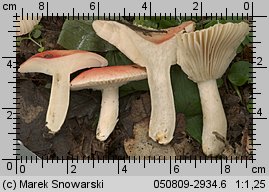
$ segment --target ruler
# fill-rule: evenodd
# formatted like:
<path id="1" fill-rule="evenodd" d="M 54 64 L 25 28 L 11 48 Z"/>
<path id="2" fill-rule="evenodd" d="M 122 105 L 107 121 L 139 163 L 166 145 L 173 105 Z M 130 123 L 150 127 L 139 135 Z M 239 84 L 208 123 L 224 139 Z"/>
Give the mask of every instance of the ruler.
<path id="1" fill-rule="evenodd" d="M 2 26 L 1 31 L 1 83 L 2 92 L 1 99 L 1 128 L 0 139 L 1 143 L 0 166 L 0 184 L 1 191 L 26 191 L 30 189 L 37 191 L 87 191 L 98 189 L 105 191 L 114 190 L 122 191 L 126 190 L 131 191 L 143 190 L 152 191 L 237 191 L 269 191 L 268 154 L 268 106 L 268 99 L 269 94 L 266 83 L 268 81 L 267 54 L 268 39 L 267 34 L 268 26 L 267 1 L 257 1 L 245 0 L 233 1 L 229 0 L 223 1 L 210 0 L 206 1 L 195 0 L 189 1 L 176 0 L 158 1 L 147 1 L 143 0 L 133 1 L 116 0 L 112 1 L 70 1 L 66 2 L 49 0 L 39 1 L 28 0 L 22 1 L 2 1 L 0 5 Z M 253 100 L 252 133 L 252 157 L 247 159 L 243 157 L 227 157 L 223 159 L 203 156 L 183 157 L 178 158 L 170 157 L 149 158 L 143 156 L 134 158 L 130 157 L 124 160 L 113 157 L 109 158 L 101 157 L 95 161 L 85 158 L 79 160 L 76 156 L 69 159 L 49 159 L 45 157 L 39 158 L 20 143 L 17 137 L 19 133 L 18 116 L 18 99 L 16 95 L 19 89 L 19 83 L 17 79 L 17 69 L 19 64 L 16 60 L 16 31 L 14 27 L 16 19 L 20 16 L 30 19 L 34 16 L 63 16 L 71 19 L 76 16 L 85 18 L 92 17 L 106 17 L 112 20 L 116 17 L 140 17 L 151 16 L 153 20 L 157 16 L 167 19 L 174 17 L 182 18 L 189 16 L 194 18 L 199 16 L 214 17 L 247 17 L 252 21 L 250 25 L 253 33 L 253 62 L 251 68 L 253 68 L 253 89 L 251 96 Z"/>

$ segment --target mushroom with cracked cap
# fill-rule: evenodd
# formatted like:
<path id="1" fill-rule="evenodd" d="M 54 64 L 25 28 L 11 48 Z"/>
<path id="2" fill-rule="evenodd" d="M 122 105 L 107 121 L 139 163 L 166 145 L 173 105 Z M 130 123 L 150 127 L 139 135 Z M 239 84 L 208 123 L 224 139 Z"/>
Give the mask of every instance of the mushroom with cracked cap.
<path id="1" fill-rule="evenodd" d="M 179 26 L 164 30 L 160 33 L 156 32 L 146 33 L 137 32 L 126 26 L 118 22 L 112 21 L 104 21 L 98 20 L 93 22 L 93 27 L 97 34 L 99 36 L 115 46 L 136 64 L 146 68 L 147 72 L 151 99 L 151 115 L 149 127 L 149 136 L 154 140 L 162 144 L 167 144 L 172 140 L 176 121 L 175 109 L 170 77 L 170 69 L 171 65 L 176 64 L 176 58 L 177 40 L 174 34 L 192 31 L 194 30 L 194 23 L 191 21 L 183 23 Z"/>
<path id="2" fill-rule="evenodd" d="M 113 130 L 118 120 L 119 104 L 119 87 L 131 81 L 146 79 L 147 75 L 145 69 L 139 66 L 135 65 L 125 65 L 123 66 L 109 66 L 100 68 L 96 68 L 88 70 L 80 74 L 71 81 L 71 90 L 91 89 L 98 90 L 102 90 L 102 98 L 100 114 L 99 120 L 96 133 L 97 140 L 103 141 L 107 139 Z"/>
<path id="3" fill-rule="evenodd" d="M 217 24 L 207 29 L 184 34 L 177 35 L 178 43 L 178 59 L 177 63 L 181 66 L 183 71 L 187 74 L 189 78 L 198 84 L 198 86 L 201 102 L 203 114 L 203 121 L 202 144 L 203 152 L 207 155 L 215 156 L 221 153 L 224 148 L 227 131 L 227 123 L 226 118 L 217 86 L 216 80 L 222 76 L 235 56 L 237 48 L 249 32 L 249 25 L 244 22 L 239 23 L 235 23 Z"/>
<path id="4" fill-rule="evenodd" d="M 50 98 L 49 104 L 46 117 L 46 125 L 50 132 L 51 133 L 56 133 L 61 127 L 65 119 L 67 112 L 69 104 L 70 86 L 70 74 L 74 72 L 85 68 L 98 67 L 106 66 L 108 64 L 106 59 L 101 56 L 97 54 L 85 51 L 77 50 L 52 50 L 36 54 L 22 64 L 19 69 L 19 72 L 23 73 L 27 73 L 34 72 L 43 73 L 48 75 L 52 75 L 52 82 Z"/>

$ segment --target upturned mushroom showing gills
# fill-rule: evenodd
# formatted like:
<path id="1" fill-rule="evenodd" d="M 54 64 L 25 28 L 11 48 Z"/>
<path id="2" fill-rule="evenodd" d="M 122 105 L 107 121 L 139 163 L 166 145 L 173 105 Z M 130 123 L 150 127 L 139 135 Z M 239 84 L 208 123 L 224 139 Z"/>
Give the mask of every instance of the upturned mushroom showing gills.
<path id="1" fill-rule="evenodd" d="M 171 65 L 176 64 L 176 54 L 177 44 L 175 34 L 184 32 L 187 30 L 194 30 L 194 23 L 190 21 L 183 24 L 177 27 L 172 28 L 172 30 L 168 29 L 159 33 L 154 32 L 152 33 L 140 33 L 135 31 L 123 24 L 113 21 L 102 21 L 98 20 L 93 22 L 93 27 L 97 34 L 99 36 L 115 46 L 136 64 L 146 68 L 147 72 L 151 99 L 151 116 L 149 126 L 149 136 L 155 141 L 161 144 L 167 144 L 172 140 L 175 127 L 175 111 L 173 95 L 170 78 L 170 69 Z"/>
<path id="2" fill-rule="evenodd" d="M 197 82 L 200 95 L 201 103 L 203 114 L 203 121 L 202 144 L 203 152 L 207 155 L 215 156 L 221 153 L 224 150 L 227 131 L 227 123 L 226 118 L 216 83 L 216 79 L 221 78 L 236 54 L 236 50 L 245 37 L 249 32 L 249 25 L 244 22 L 239 23 L 234 23 L 218 24 L 206 29 L 185 34 L 178 35 L 178 63 L 191 80 Z"/>
<path id="3" fill-rule="evenodd" d="M 52 76 L 52 82 L 50 98 L 48 109 L 46 117 L 46 125 L 50 132 L 51 133 L 56 133 L 61 127 L 65 119 L 67 112 L 69 104 L 70 86 L 70 74 L 76 71 L 86 68 L 106 66 L 107 64 L 107 60 L 97 54 L 85 51 L 75 50 L 53 50 L 51 51 L 47 51 L 37 54 L 33 56 L 22 64 L 19 69 L 19 72 L 24 73 L 35 72 L 47 74 Z"/>
<path id="4" fill-rule="evenodd" d="M 147 78 L 146 70 L 136 65 L 126 65 L 124 66 L 109 66 L 101 68 L 96 68 L 88 70 L 80 74 L 75 78 L 71 82 L 71 90 L 91 89 L 98 90 L 102 90 L 102 98 L 100 115 L 96 133 L 97 140 L 103 141 L 107 139 L 113 130 L 118 120 L 119 104 L 119 87 L 131 81 L 141 80 Z"/>

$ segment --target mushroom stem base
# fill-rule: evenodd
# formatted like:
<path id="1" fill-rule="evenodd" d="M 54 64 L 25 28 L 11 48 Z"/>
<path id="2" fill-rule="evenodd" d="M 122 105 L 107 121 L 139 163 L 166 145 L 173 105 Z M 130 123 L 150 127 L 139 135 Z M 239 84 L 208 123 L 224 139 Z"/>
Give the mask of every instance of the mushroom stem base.
<path id="1" fill-rule="evenodd" d="M 225 143 L 227 131 L 227 123 L 226 118 L 222 104 L 217 85 L 215 80 L 209 80 L 204 82 L 199 82 L 198 85 L 200 96 L 203 114 L 203 123 L 202 144 L 203 152 L 208 156 L 210 155 L 215 156 L 220 154 L 223 150 L 225 146 Z"/>
<path id="2" fill-rule="evenodd" d="M 100 114 L 99 120 L 96 132 L 96 138 L 101 141 L 105 141 L 109 136 L 114 129 L 116 125 L 118 120 L 119 102 L 119 94 L 118 87 L 109 87 L 111 88 L 107 88 L 103 89 L 102 94 L 102 100 Z"/>
<path id="3" fill-rule="evenodd" d="M 53 76 L 49 104 L 47 113 L 46 118 L 46 125 L 49 130 L 53 134 L 60 130 L 61 127 L 65 120 L 66 115 L 68 110 L 70 93 L 70 75 L 68 74 L 60 74 L 58 73 L 54 75 Z"/>
<path id="4" fill-rule="evenodd" d="M 172 140 L 175 128 L 176 116 L 172 89 L 170 77 L 170 66 L 166 66 L 162 68 L 160 67 L 155 67 L 155 69 L 151 69 L 147 68 L 148 80 L 149 87 L 150 91 L 151 101 L 151 114 L 149 126 L 149 136 L 155 141 L 161 144 L 168 144 Z"/>

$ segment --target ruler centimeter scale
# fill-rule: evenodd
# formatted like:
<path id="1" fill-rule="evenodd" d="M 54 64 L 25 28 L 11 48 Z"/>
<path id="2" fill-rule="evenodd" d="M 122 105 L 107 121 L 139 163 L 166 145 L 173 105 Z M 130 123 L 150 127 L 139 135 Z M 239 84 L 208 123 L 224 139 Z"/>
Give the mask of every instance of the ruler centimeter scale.
<path id="1" fill-rule="evenodd" d="M 4 2 L 0 3 L 0 7 L 2 14 L 9 13 L 13 18 L 13 24 L 8 24 L 5 28 L 15 27 L 7 31 L 12 34 L 13 41 L 6 45 L 16 49 L 11 51 L 10 56 L 2 56 L 2 64 L 9 66 L 14 69 L 11 73 L 9 70 L 9 76 L 13 75 L 13 80 L 8 80 L 8 84 L 12 85 L 11 89 L 12 107 L 2 107 L 1 116 L 5 116 L 4 121 L 13 129 L 7 133 L 14 138 L 9 138 L 9 143 L 4 145 L 13 145 L 12 149 L 7 154 L 11 154 L 7 157 L 2 156 L 2 160 L 0 164 L 1 171 L 6 175 L 41 175 L 46 176 L 51 175 L 60 176 L 58 175 L 90 176 L 88 175 L 101 176 L 125 175 L 132 176 L 192 176 L 215 175 L 233 176 L 240 175 L 255 176 L 251 179 L 239 180 L 233 183 L 239 189 L 245 189 L 258 190 L 269 189 L 268 172 L 267 174 L 268 159 L 267 161 L 256 158 L 256 152 L 258 147 L 260 153 L 265 153 L 264 158 L 266 155 L 266 146 L 259 142 L 256 126 L 265 125 L 267 118 L 263 113 L 259 113 L 260 107 L 256 107 L 259 103 L 258 97 L 262 96 L 263 89 L 256 88 L 259 84 L 255 81 L 262 71 L 267 70 L 266 62 L 266 55 L 261 55 L 259 46 L 264 44 L 257 34 L 257 27 L 261 20 L 265 20 L 268 15 L 256 15 L 255 4 L 253 1 L 242 1 L 238 9 L 243 11 L 231 12 L 228 2 L 226 7 L 222 8 L 223 12 L 205 12 L 206 9 L 212 5 L 208 2 L 196 1 L 185 2 L 188 11 L 184 12 L 175 7 L 169 12 L 161 12 L 153 11 L 155 2 L 146 1 L 136 2 L 138 11 L 132 12 L 129 7 L 118 8 L 122 11 L 115 12 L 101 11 L 108 8 L 108 2 L 98 1 L 92 1 L 86 2 L 88 6 L 88 12 L 79 11 L 74 5 L 70 12 L 70 5 L 66 12 L 60 13 L 54 11 L 55 7 L 49 1 L 38 1 L 34 3 L 34 10 L 28 11 L 29 7 L 19 6 L 21 3 L 16 3 Z M 179 18 L 180 20 L 189 16 L 196 18 L 199 16 L 203 16 L 209 19 L 232 16 L 235 21 L 239 17 L 245 17 L 249 20 L 253 39 L 252 46 L 252 70 L 249 77 L 255 80 L 252 84 L 251 98 L 254 106 L 249 130 L 251 138 L 252 151 L 250 158 L 242 157 L 219 159 L 211 157 L 200 157 L 193 156 L 176 158 L 172 157 L 168 158 L 164 157 L 154 158 L 140 157 L 136 159 L 131 157 L 121 160 L 113 157 L 105 159 L 101 157 L 97 160 L 91 160 L 87 158 L 79 160 L 75 157 L 66 160 L 60 159 L 53 159 L 39 158 L 28 151 L 26 156 L 20 152 L 27 149 L 21 145 L 17 135 L 20 133 L 18 112 L 19 100 L 15 95 L 20 92 L 19 78 L 17 74 L 19 64 L 16 60 L 17 45 L 16 36 L 16 25 L 18 17 L 23 17 L 23 19 L 31 19 L 35 16 L 56 16 L 56 19 L 62 18 L 73 19 L 77 17 L 84 19 L 103 17 L 109 20 L 114 20 L 121 17 L 142 17 L 149 16 L 154 19 L 159 16 L 165 19 Z M 11 35 L 6 33 L 0 35 Z M 260 120 L 265 120 L 262 124 Z M 222 190 L 222 185 L 218 185 Z M 251 184 L 244 181 L 250 181 Z M 267 175 L 266 179 L 262 178 Z"/>

